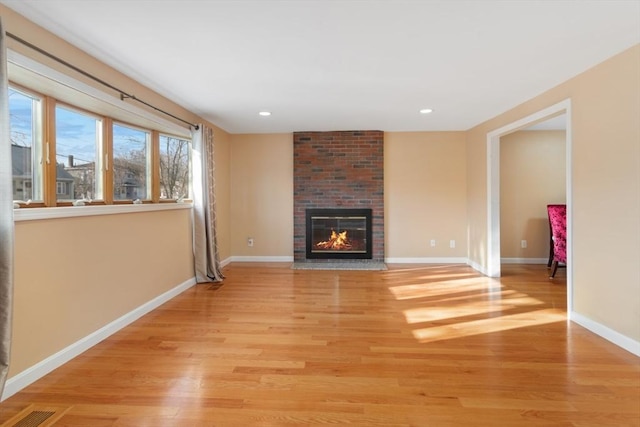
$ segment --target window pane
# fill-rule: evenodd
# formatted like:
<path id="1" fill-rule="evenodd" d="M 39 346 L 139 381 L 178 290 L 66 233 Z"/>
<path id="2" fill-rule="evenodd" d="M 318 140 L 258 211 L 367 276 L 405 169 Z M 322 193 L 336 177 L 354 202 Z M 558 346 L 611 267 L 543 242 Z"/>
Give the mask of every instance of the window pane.
<path id="1" fill-rule="evenodd" d="M 9 88 L 10 135 L 12 163 L 13 187 L 13 201 L 43 201 L 42 163 L 41 112 L 41 100 L 13 89 Z"/>
<path id="2" fill-rule="evenodd" d="M 56 106 L 56 152 L 57 162 L 56 185 L 57 200 L 98 200 L 103 199 L 100 161 L 102 120 L 67 108 Z"/>
<path id="3" fill-rule="evenodd" d="M 190 181 L 190 172 L 189 167 L 190 161 L 190 141 L 164 135 L 160 135 L 160 199 L 176 199 L 189 197 Z"/>
<path id="4" fill-rule="evenodd" d="M 150 180 L 149 169 L 150 133 L 122 125 L 114 124 L 113 129 L 113 163 L 114 185 L 114 200 L 123 200 L 150 199 L 149 191 L 150 187 L 148 183 Z"/>

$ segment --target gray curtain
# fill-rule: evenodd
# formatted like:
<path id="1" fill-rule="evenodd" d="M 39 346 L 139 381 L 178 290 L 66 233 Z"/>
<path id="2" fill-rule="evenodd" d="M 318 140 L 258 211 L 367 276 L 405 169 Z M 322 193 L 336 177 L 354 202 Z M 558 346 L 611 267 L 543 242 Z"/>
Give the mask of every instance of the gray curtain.
<path id="1" fill-rule="evenodd" d="M 7 376 L 9 364 L 11 336 L 13 280 L 13 248 L 14 236 L 11 149 L 8 101 L 8 84 L 6 59 L 7 55 L 5 44 L 5 31 L 0 17 L 0 165 L 0 395 L 2 394 Z"/>
<path id="2" fill-rule="evenodd" d="M 216 236 L 216 222 L 214 142 L 212 129 L 203 125 L 199 125 L 199 129 L 192 132 L 192 170 L 194 214 L 193 221 L 193 238 L 196 282 L 200 283 L 205 282 L 221 282 L 224 277 L 221 272 L 219 255 Z"/>

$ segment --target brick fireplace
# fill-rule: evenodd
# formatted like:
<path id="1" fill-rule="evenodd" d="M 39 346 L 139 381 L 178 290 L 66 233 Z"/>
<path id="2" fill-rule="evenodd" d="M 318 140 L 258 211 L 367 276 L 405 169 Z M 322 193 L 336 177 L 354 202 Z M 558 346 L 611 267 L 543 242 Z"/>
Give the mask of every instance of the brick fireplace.
<path id="1" fill-rule="evenodd" d="M 335 131 L 331 132 L 294 132 L 294 261 L 325 262 L 342 256 L 332 255 L 323 260 L 322 254 L 308 257 L 308 245 L 306 239 L 308 210 L 315 211 L 329 209 L 362 210 L 371 209 L 370 250 L 370 261 L 375 262 L 384 262 L 384 230 L 383 131 Z"/>

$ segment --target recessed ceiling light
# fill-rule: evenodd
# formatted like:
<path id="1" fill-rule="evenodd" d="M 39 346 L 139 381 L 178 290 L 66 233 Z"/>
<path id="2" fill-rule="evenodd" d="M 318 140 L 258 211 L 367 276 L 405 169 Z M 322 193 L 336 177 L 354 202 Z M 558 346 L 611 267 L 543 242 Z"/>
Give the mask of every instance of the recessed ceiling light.
<path id="1" fill-rule="evenodd" d="M 418 111 L 422 114 L 428 114 L 433 112 L 433 109 L 429 108 L 425 108 Z"/>
<path id="2" fill-rule="evenodd" d="M 267 111 L 260 111 L 258 114 L 261 116 L 270 116 L 271 114 L 271 112 Z"/>

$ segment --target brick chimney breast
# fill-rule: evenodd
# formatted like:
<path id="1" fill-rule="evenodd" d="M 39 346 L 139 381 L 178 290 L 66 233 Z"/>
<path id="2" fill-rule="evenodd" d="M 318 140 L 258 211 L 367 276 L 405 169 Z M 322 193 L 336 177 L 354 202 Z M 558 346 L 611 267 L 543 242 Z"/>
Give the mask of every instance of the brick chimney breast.
<path id="1" fill-rule="evenodd" d="M 383 178 L 384 152 L 384 133 L 380 131 L 334 131 L 330 132 L 294 132 L 294 261 L 306 261 L 305 246 L 305 209 L 330 208 L 371 208 L 373 213 L 372 226 L 372 262 L 384 262 L 384 185 Z"/>

